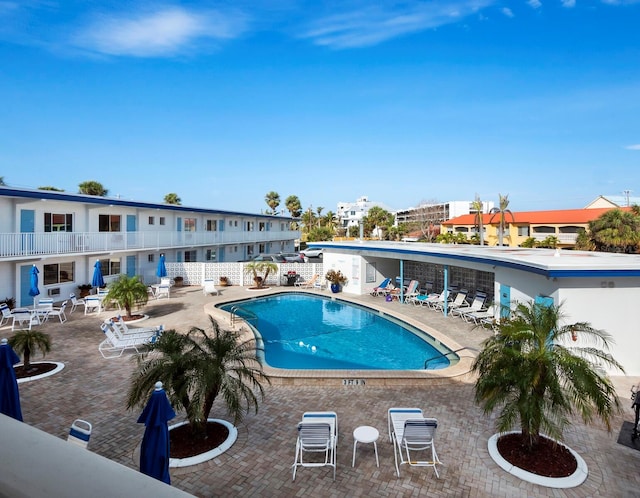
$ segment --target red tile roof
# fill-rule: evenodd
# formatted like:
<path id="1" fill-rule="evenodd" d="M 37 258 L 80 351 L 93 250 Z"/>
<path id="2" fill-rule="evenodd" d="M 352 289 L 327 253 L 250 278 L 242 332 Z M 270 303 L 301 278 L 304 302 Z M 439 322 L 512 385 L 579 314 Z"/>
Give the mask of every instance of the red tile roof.
<path id="1" fill-rule="evenodd" d="M 561 210 L 536 211 L 522 212 L 513 212 L 513 216 L 516 224 L 579 224 L 585 224 L 600 217 L 604 213 L 611 210 L 613 208 L 600 208 L 596 209 L 583 209 Z M 466 214 L 443 222 L 443 225 L 475 225 L 475 214 Z M 491 224 L 497 224 L 499 221 L 499 214 L 483 214 L 483 224 L 489 224 L 492 217 L 494 218 Z M 507 213 L 506 218 L 508 224 L 512 222 L 511 216 Z M 630 210 L 626 207 L 621 210 Z"/>

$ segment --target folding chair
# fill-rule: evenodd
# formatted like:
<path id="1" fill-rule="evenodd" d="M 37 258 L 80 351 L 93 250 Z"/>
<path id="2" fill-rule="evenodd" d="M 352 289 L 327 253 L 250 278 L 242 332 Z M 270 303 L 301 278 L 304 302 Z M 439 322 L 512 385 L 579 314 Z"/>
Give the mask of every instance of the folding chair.
<path id="1" fill-rule="evenodd" d="M 302 421 L 298 425 L 298 436 L 296 444 L 296 453 L 293 468 L 293 480 L 295 480 L 297 467 L 317 467 L 328 466 L 333 467 L 333 478 L 335 482 L 336 469 L 337 465 L 336 454 L 338 434 L 337 416 L 335 412 L 304 412 Z M 323 457 L 314 459 L 314 461 L 304 460 L 305 454 L 316 454 L 323 455 Z"/>
<path id="2" fill-rule="evenodd" d="M 433 418 L 422 418 L 420 409 L 389 409 L 389 426 L 390 434 L 394 447 L 394 457 L 397 477 L 400 477 L 399 466 L 403 464 L 419 467 L 433 467 L 435 474 L 439 479 L 439 475 L 436 465 L 441 464 L 436 451 L 434 442 L 435 434 L 438 424 L 437 420 Z"/>

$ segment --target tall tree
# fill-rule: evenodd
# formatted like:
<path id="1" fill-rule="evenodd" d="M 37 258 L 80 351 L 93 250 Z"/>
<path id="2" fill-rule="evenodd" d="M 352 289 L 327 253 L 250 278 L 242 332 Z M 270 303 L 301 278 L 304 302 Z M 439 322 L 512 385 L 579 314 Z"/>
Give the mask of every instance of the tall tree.
<path id="1" fill-rule="evenodd" d="M 92 181 L 87 181 L 83 182 L 78 185 L 79 189 L 79 193 L 87 195 L 100 196 L 105 196 L 108 194 L 108 190 L 104 188 L 102 184 L 96 181 L 90 180 Z"/>
<path id="2" fill-rule="evenodd" d="M 319 228 L 321 225 L 322 218 L 321 214 L 324 208 L 325 207 L 319 206 L 316 209 L 317 214 L 318 226 Z"/>
<path id="3" fill-rule="evenodd" d="M 618 209 L 613 209 L 606 212 L 595 220 L 589 222 L 588 229 L 579 233 L 576 242 L 576 249 L 609 252 L 636 253 L 640 244 L 640 215 L 636 214 L 637 210 L 625 211 Z"/>
<path id="4" fill-rule="evenodd" d="M 298 197 L 294 195 L 289 195 L 285 201 L 285 205 L 291 216 L 291 217 L 296 218 L 300 217 L 302 212 L 302 208 L 301 203 Z"/>
<path id="5" fill-rule="evenodd" d="M 311 205 L 309 208 L 303 212 L 301 218 L 304 225 L 304 230 L 307 234 L 312 229 L 316 219 Z"/>
<path id="6" fill-rule="evenodd" d="M 181 205 L 181 198 L 175 193 L 169 193 L 164 196 L 164 201 L 166 204 L 177 205 Z"/>
<path id="7" fill-rule="evenodd" d="M 64 190 L 53 186 L 42 186 L 38 187 L 38 190 L 53 191 L 60 192 L 64 192 Z"/>
<path id="8" fill-rule="evenodd" d="M 271 191 L 266 194 L 265 201 L 271 210 L 266 213 L 269 214 L 273 214 L 273 215 L 277 214 L 277 208 L 280 204 L 280 197 L 278 193 L 274 191 Z"/>
<path id="9" fill-rule="evenodd" d="M 622 366 L 608 353 L 610 335 L 584 322 L 566 324 L 560 306 L 529 302 L 517 304 L 510 318 L 501 320 L 497 333 L 486 341 L 472 368 L 478 375 L 475 387 L 475 400 L 482 405 L 486 415 L 498 408 L 497 431 L 507 432 L 519 423 L 522 436 L 522 444 L 532 451 L 538 443 L 541 432 L 561 441 L 564 429 L 572 424 L 577 415 L 586 423 L 590 423 L 596 414 L 611 431 L 612 416 L 621 410 L 613 383 L 601 370 L 610 366 L 623 372 Z M 579 338 L 583 346 L 571 347 L 573 338 Z"/>
<path id="10" fill-rule="evenodd" d="M 366 234 L 371 234 L 376 228 L 380 230 L 389 230 L 389 227 L 393 225 L 394 219 L 393 215 L 384 209 L 378 206 L 373 206 L 364 218 L 364 228 Z M 378 237 L 382 239 L 381 232 Z"/>
<path id="11" fill-rule="evenodd" d="M 490 224 L 497 215 L 498 218 L 498 245 L 503 246 L 504 235 L 507 224 L 507 216 L 511 217 L 512 222 L 515 222 L 515 218 L 512 212 L 508 208 L 509 202 L 508 198 L 508 194 L 503 196 L 499 193 L 499 207 L 493 208 L 490 212 L 492 216 L 489 220 Z"/>
<path id="12" fill-rule="evenodd" d="M 484 234 L 483 217 L 484 205 L 478 194 L 476 194 L 475 199 L 471 204 L 472 209 L 474 210 L 475 216 L 475 223 L 478 230 L 480 246 L 484 246 Z"/>

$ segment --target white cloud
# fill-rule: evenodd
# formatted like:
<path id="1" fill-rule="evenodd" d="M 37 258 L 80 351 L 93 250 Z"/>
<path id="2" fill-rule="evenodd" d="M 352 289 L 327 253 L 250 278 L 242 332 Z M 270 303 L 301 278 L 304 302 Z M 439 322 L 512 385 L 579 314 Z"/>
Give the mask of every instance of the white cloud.
<path id="1" fill-rule="evenodd" d="M 493 4 L 496 0 L 459 0 L 454 2 L 438 0 L 426 3 L 413 0 L 399 4 L 393 3 L 374 4 L 326 17 L 315 22 L 300 37 L 312 39 L 315 44 L 337 48 L 347 48 L 371 46 L 396 37 L 458 22 L 470 15 L 478 13 L 482 9 Z"/>
<path id="2" fill-rule="evenodd" d="M 625 149 L 630 150 L 640 150 L 640 144 L 635 144 L 627 146 L 626 145 Z"/>
<path id="3" fill-rule="evenodd" d="M 562 6 L 566 8 L 571 8 L 575 7 L 576 3 L 575 0 L 561 0 Z"/>
<path id="4" fill-rule="evenodd" d="M 541 0 L 528 0 L 527 2 L 529 6 L 535 9 L 541 8 L 542 4 L 540 1 Z"/>
<path id="5" fill-rule="evenodd" d="M 514 13 L 513 12 L 510 8 L 505 7 L 501 9 L 502 13 L 506 16 L 512 18 L 514 17 Z"/>
<path id="6" fill-rule="evenodd" d="M 144 57 L 158 57 L 175 55 L 186 51 L 199 41 L 231 39 L 240 35 L 245 30 L 245 21 L 242 15 L 226 15 L 214 11 L 196 12 L 177 7 L 173 7 L 148 13 L 140 13 L 116 16 L 110 15 L 97 18 L 74 38 L 73 44 L 85 50 L 110 55 Z"/>

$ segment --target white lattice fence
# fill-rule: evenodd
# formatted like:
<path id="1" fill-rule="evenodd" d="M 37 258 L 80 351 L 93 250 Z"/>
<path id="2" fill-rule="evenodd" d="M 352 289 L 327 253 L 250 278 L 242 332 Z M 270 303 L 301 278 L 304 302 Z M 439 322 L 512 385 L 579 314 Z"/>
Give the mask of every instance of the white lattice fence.
<path id="1" fill-rule="evenodd" d="M 248 286 L 254 285 L 252 274 L 244 272 L 245 263 L 215 263 L 201 262 L 185 263 L 174 262 L 166 263 L 167 275 L 172 278 L 182 276 L 184 285 L 202 285 L 205 280 L 213 280 L 217 283 L 221 276 L 225 276 L 231 285 Z M 324 278 L 322 263 L 288 263 L 280 264 L 276 263 L 278 267 L 278 271 L 269 275 L 266 284 L 272 286 L 280 286 L 283 282 L 282 276 L 293 270 L 299 275 L 300 280 L 308 281 L 317 273 L 321 279 Z"/>

